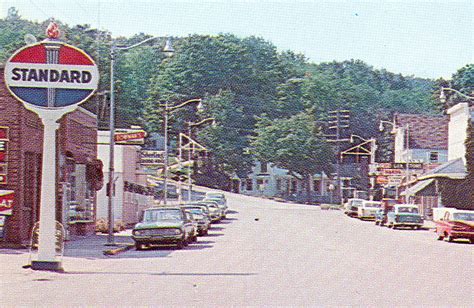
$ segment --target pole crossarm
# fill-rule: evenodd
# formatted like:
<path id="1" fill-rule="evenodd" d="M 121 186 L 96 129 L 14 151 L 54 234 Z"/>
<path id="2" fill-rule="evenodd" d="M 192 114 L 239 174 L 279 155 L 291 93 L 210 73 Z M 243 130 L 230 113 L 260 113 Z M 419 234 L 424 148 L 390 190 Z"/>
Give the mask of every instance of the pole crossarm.
<path id="1" fill-rule="evenodd" d="M 199 143 L 183 133 L 180 133 L 179 135 L 182 139 L 183 137 L 188 140 L 188 142 L 182 145 L 181 148 L 182 149 L 190 150 L 207 151 L 207 148 L 200 144 Z M 199 149 L 196 149 L 194 146 L 195 146 Z M 192 144 L 193 146 L 191 146 Z"/>
<path id="2" fill-rule="evenodd" d="M 364 147 L 364 145 L 371 143 L 373 142 L 370 140 L 368 140 L 358 145 L 352 147 L 346 150 L 341 152 L 341 156 L 344 155 L 370 155 L 372 154 L 370 150 Z M 359 150 L 363 151 L 362 153 L 358 152 L 350 152 L 354 150 Z"/>

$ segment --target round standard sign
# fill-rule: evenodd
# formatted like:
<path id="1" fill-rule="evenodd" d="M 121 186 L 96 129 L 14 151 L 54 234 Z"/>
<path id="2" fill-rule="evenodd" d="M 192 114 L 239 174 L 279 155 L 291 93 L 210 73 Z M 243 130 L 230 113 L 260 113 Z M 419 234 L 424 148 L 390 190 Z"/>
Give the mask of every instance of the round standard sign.
<path id="1" fill-rule="evenodd" d="M 51 109 L 56 109 L 81 103 L 89 98 L 97 88 L 99 77 L 98 69 L 91 57 L 79 49 L 64 43 L 53 40 L 46 40 L 40 43 L 24 47 L 13 54 L 5 65 L 5 83 L 12 94 L 19 100 L 25 103 L 39 107 Z"/>

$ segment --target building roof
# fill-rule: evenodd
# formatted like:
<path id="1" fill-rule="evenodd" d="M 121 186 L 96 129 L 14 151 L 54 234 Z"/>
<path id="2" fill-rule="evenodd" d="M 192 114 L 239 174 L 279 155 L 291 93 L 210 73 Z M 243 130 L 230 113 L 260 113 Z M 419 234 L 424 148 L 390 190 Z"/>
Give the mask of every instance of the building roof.
<path id="1" fill-rule="evenodd" d="M 432 170 L 428 173 L 422 176 L 418 177 L 416 184 L 410 187 L 399 195 L 414 195 L 427 187 L 437 178 L 463 179 L 465 178 L 467 171 L 466 167 L 463 162 L 462 158 L 458 158 L 445 163 L 436 168 Z"/>
<path id="2" fill-rule="evenodd" d="M 447 162 L 432 170 L 428 173 L 424 175 L 419 177 L 418 180 L 425 180 L 435 178 L 443 178 L 460 179 L 464 179 L 467 173 L 467 169 L 462 158 L 458 158 Z"/>
<path id="3" fill-rule="evenodd" d="M 397 127 L 409 126 L 409 149 L 429 149 L 448 150 L 448 128 L 449 118 L 446 116 L 432 116 L 416 114 L 396 114 L 394 120 Z"/>

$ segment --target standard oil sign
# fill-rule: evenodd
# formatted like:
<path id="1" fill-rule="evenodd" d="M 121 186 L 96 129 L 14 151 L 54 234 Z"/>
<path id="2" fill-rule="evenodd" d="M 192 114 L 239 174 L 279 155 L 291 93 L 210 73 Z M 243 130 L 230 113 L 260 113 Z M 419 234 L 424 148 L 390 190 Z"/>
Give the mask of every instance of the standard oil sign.
<path id="1" fill-rule="evenodd" d="M 17 51 L 7 62 L 5 66 L 5 82 L 11 92 L 19 101 L 39 107 L 55 108 L 78 104 L 88 99 L 94 92 L 98 84 L 99 76 L 97 67 L 92 59 L 80 49 L 58 41 L 44 41 L 37 44 L 27 46 Z"/>

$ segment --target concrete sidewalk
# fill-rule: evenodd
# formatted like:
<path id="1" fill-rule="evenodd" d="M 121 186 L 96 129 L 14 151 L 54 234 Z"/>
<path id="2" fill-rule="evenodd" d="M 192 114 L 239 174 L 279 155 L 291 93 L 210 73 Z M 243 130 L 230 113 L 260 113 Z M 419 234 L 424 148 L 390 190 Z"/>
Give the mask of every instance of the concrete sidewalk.
<path id="1" fill-rule="evenodd" d="M 71 257 L 101 258 L 105 256 L 111 256 L 130 249 L 134 247 L 134 243 L 131 237 L 131 230 L 126 230 L 115 234 L 114 235 L 114 245 L 108 245 L 108 235 L 99 233 L 94 235 L 81 237 L 75 237 L 65 243 L 64 256 Z"/>

